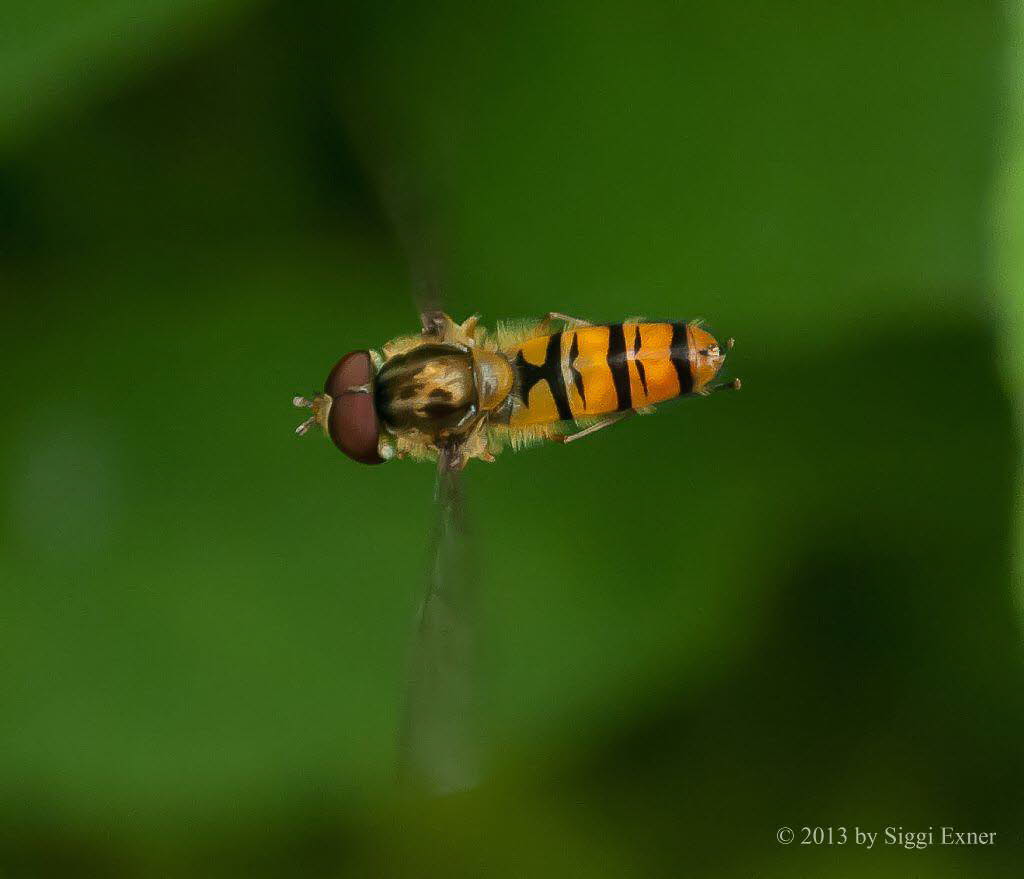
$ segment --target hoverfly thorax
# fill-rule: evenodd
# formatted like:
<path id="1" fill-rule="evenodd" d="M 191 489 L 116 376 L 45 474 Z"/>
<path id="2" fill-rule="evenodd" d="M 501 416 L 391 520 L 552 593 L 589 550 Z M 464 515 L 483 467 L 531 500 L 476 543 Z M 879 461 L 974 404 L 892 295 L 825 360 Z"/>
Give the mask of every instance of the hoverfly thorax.
<path id="1" fill-rule="evenodd" d="M 472 358 L 469 352 L 455 346 L 436 344 L 426 344 L 386 361 L 376 377 L 375 400 L 378 414 L 385 425 L 393 431 L 413 429 L 427 433 L 437 430 L 458 430 L 477 415 L 477 404 Z"/>

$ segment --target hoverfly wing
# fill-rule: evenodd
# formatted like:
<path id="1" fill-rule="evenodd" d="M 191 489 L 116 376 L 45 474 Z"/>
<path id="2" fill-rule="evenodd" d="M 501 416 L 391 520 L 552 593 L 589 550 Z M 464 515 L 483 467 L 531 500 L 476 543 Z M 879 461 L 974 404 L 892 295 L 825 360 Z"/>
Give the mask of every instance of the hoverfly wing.
<path id="1" fill-rule="evenodd" d="M 404 164 L 392 162 L 377 167 L 371 171 L 382 210 L 393 230 L 407 261 L 413 301 L 420 318 L 423 332 L 430 333 L 436 329 L 445 311 L 443 292 L 443 275 L 441 259 L 441 233 L 436 211 L 432 209 L 435 199 L 427 197 L 422 179 L 415 178 Z"/>
<path id="2" fill-rule="evenodd" d="M 428 333 L 434 329 L 435 323 L 444 312 L 442 272 L 440 257 L 440 232 L 435 220 L 428 219 L 434 215 L 426 207 L 427 200 L 419 189 L 401 175 L 393 172 L 385 176 L 381 185 L 381 195 L 385 211 L 395 230 L 397 238 L 405 252 L 408 263 L 413 301 L 421 320 L 423 332 Z"/>
<path id="3" fill-rule="evenodd" d="M 459 476 L 463 461 L 459 449 L 442 450 L 439 458 L 435 494 L 435 523 L 429 551 L 426 594 L 417 618 L 411 651 L 405 716 L 400 738 L 400 774 L 411 788 L 438 795 L 472 788 L 479 780 L 479 748 L 475 675 L 477 575 L 466 530 L 466 512 Z"/>
<path id="4" fill-rule="evenodd" d="M 434 523 L 429 545 L 426 592 L 417 617 L 411 645 L 404 717 L 399 734 L 399 771 L 403 781 L 414 789 L 436 793 L 469 789 L 478 778 L 478 745 L 475 707 L 475 609 L 476 572 L 472 562 L 459 474 L 465 462 L 458 446 L 440 452 L 434 498 Z M 384 215 L 408 263 L 412 296 L 425 335 L 436 331 L 443 323 L 445 305 L 442 294 L 442 229 L 437 188 L 438 174 L 417 173 L 413 151 L 393 139 L 369 120 L 355 132 L 355 145 Z"/>
<path id="5" fill-rule="evenodd" d="M 441 254 L 448 253 L 447 215 L 441 208 L 453 203 L 451 179 L 454 167 L 444 156 L 437 156 L 441 161 L 425 164 L 420 142 L 408 137 L 408 132 L 395 125 L 391 116 L 368 104 L 356 77 L 337 93 L 347 116 L 354 124 L 345 125 L 346 144 L 361 167 L 370 193 L 374 195 L 380 218 L 391 228 L 408 264 L 413 299 L 425 333 L 434 326 L 433 314 L 446 312 L 442 294 L 444 287 Z"/>

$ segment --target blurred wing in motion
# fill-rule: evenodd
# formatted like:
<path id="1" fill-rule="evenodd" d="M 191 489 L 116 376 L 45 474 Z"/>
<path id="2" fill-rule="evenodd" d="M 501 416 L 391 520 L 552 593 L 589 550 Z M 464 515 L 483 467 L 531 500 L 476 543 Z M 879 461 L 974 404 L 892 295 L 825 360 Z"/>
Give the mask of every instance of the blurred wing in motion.
<path id="1" fill-rule="evenodd" d="M 428 551 L 429 563 L 425 596 L 417 618 L 411 648 L 405 714 L 400 732 L 400 776 L 411 788 L 437 794 L 467 789 L 477 782 L 479 754 L 475 697 L 475 576 L 466 529 L 466 517 L 458 475 L 464 462 L 457 446 L 440 452 L 435 490 L 435 521 Z M 443 220 L 441 211 L 444 173 L 440 167 L 424 168 L 413 146 L 396 141 L 390 128 L 362 107 L 361 124 L 349 131 L 380 206 L 408 262 L 413 298 L 424 334 L 437 330 L 444 312 L 441 260 Z"/>
<path id="2" fill-rule="evenodd" d="M 400 739 L 400 770 L 403 781 L 412 788 L 438 795 L 472 788 L 479 779 L 479 745 L 476 709 L 475 664 L 476 631 L 474 627 L 477 580 L 466 530 L 465 509 L 459 478 L 461 460 L 457 449 L 440 454 L 435 491 L 436 522 L 429 551 L 429 563 L 426 595 L 418 616 L 411 651 L 406 713 Z"/>
<path id="3" fill-rule="evenodd" d="M 475 619 L 476 583 L 459 474 L 464 462 L 457 446 L 440 451 L 434 495 L 435 520 L 428 551 L 427 590 L 417 618 L 411 646 L 407 696 L 400 742 L 400 776 L 408 788 L 434 794 L 444 794 L 472 788 L 478 781 L 479 748 L 475 697 Z M 413 298 L 424 333 L 433 333 L 442 325 L 444 308 L 439 253 L 439 231 L 435 214 L 428 210 L 422 188 L 394 166 L 378 175 L 380 199 L 409 263 Z"/>
<path id="4" fill-rule="evenodd" d="M 377 156 L 375 162 L 365 166 L 383 214 L 392 229 L 408 263 L 412 296 L 425 333 L 434 329 L 436 317 L 444 311 L 442 267 L 440 258 L 442 233 L 437 211 L 438 199 L 427 196 L 422 179 L 411 173 L 409 164 L 393 161 Z"/>
<path id="5" fill-rule="evenodd" d="M 381 173 L 379 189 L 382 206 L 407 257 L 414 303 L 420 316 L 423 332 L 434 330 L 436 318 L 444 311 L 439 242 L 440 233 L 435 221 L 429 220 L 424 197 L 415 195 L 415 188 L 408 179 L 403 182 L 399 174 L 395 170 Z"/>

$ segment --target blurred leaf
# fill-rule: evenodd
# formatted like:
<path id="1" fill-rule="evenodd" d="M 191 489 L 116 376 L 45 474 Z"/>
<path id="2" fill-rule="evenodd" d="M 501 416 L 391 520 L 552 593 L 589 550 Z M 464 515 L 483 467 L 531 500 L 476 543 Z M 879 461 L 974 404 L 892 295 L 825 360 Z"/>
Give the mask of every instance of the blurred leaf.
<path id="1" fill-rule="evenodd" d="M 1024 625 L 1024 555 L 1019 551 L 1024 545 L 1024 458 L 1020 455 L 1024 432 L 1024 3 L 1010 3 L 1007 78 L 1008 91 L 1001 142 L 1004 163 L 997 181 L 996 209 L 993 220 L 996 285 L 999 296 L 1001 322 L 1002 366 L 1014 403 L 1017 462 L 1016 543 L 1014 581 L 1018 612 Z"/>
<path id="2" fill-rule="evenodd" d="M 0 18 L 0 149 L 9 148 L 16 139 L 39 125 L 48 116 L 74 107 L 79 113 L 83 103 L 116 88 L 132 77 L 144 76 L 163 63 L 188 53 L 195 43 L 259 0 L 97 0 L 88 3 L 75 0 L 5 0 Z"/>
<path id="3" fill-rule="evenodd" d="M 122 864 L 190 860 L 314 875 L 346 862 L 354 875 L 386 875 L 388 859 L 450 875 L 566 873 L 660 875 L 826 875 L 837 853 L 779 850 L 774 828 L 801 821 L 956 823 L 1013 833 L 1024 823 L 1020 638 L 1007 601 L 1014 455 L 1009 408 L 993 360 L 987 215 L 1003 51 L 998 6 L 973 2 L 838 5 L 616 3 L 507 8 L 456 3 L 274 5 L 171 63 L 180 23 L 191 35 L 238 6 L 158 7 L 141 41 L 119 40 L 81 88 L 50 97 L 0 165 L 0 260 L 11 332 L 2 353 L 8 405 L 0 415 L 0 513 L 2 517 L 0 819 L 20 839 L 0 836 L 0 867 L 55 855 L 68 875 L 76 858 L 111 874 Z M 681 402 L 570 448 L 540 448 L 468 470 L 480 559 L 485 731 L 492 764 L 480 789 L 420 810 L 391 800 L 406 637 L 419 600 L 432 471 L 406 463 L 359 469 L 318 439 L 295 440 L 291 395 L 314 390 L 338 355 L 416 328 L 403 270 L 368 183 L 396 157 L 415 183 L 442 194 L 454 312 L 484 311 L 485 323 L 557 308 L 597 318 L 704 315 L 739 341 L 729 365 L 746 383 L 742 394 Z M 911 854 L 917 876 L 1013 874 L 1011 848 Z M 906 873 L 904 851 L 843 860 L 846 875 Z M 110 6 L 81 30 L 110 37 Z M 1014 280 L 1021 266 L 1011 241 L 1002 266 Z"/>

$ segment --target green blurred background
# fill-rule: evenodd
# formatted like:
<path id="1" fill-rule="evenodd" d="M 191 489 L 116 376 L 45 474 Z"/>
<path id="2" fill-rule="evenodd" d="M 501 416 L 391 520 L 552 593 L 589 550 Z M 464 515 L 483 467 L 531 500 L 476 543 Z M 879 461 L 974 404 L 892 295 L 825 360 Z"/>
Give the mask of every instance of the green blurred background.
<path id="1" fill-rule="evenodd" d="M 248 2 L 244 0 L 5 0 L 0 6 L 0 280 L 3 302 L 0 504 L 0 874 L 13 876 L 258 875 L 311 876 L 1001 876 L 1024 870 L 1024 679 L 1013 547 L 1018 454 L 1013 382 L 1024 377 L 1014 329 L 1024 333 L 1024 142 L 1019 141 L 1018 10 L 995 2 L 575 3 L 480 8 L 472 3 Z M 318 438 L 296 441 L 291 395 L 315 391 L 338 355 L 416 329 L 406 258 L 387 211 L 397 202 L 428 225 L 452 315 L 482 312 L 484 322 L 559 310 L 596 319 L 703 316 L 738 344 L 729 364 L 744 393 L 679 403 L 572 447 L 542 448 L 468 468 L 465 483 L 479 555 L 489 776 L 477 791 L 430 802 L 403 799 L 394 788 L 395 739 L 412 617 L 422 591 L 433 473 L 427 465 L 355 466 Z M 994 848 L 782 847 L 779 826 L 929 827 L 998 832 Z"/>

